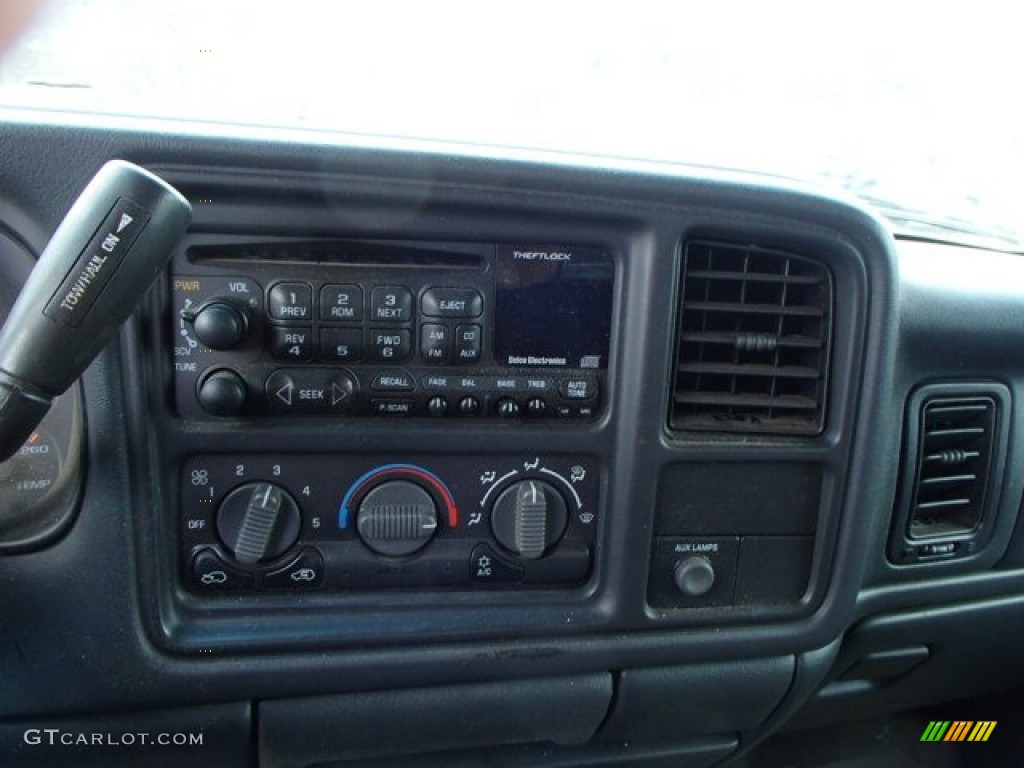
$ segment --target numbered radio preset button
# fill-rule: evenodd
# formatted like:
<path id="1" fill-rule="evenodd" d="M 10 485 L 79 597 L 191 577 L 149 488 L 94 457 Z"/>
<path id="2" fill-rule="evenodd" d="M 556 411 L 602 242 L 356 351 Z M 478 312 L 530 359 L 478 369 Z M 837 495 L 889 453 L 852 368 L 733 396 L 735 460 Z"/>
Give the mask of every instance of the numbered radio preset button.
<path id="1" fill-rule="evenodd" d="M 270 347 L 271 355 L 276 359 L 294 361 L 307 361 L 312 359 L 314 346 L 313 341 L 313 334 L 311 328 L 306 327 L 300 328 L 275 327 L 270 329 Z"/>
<path id="2" fill-rule="evenodd" d="M 413 304 L 412 294 L 407 288 L 399 286 L 378 286 L 371 289 L 370 317 L 372 321 L 386 323 L 406 323 L 412 320 Z"/>
<path id="3" fill-rule="evenodd" d="M 360 322 L 363 317 L 363 296 L 362 289 L 356 285 L 341 285 L 327 284 L 320 290 L 320 319 L 327 321 L 342 322 Z"/>
<path id="4" fill-rule="evenodd" d="M 273 286 L 270 291 L 268 309 L 271 318 L 276 320 L 308 322 L 312 320 L 312 288 L 308 283 L 288 282 L 281 282 Z"/>
<path id="5" fill-rule="evenodd" d="M 320 338 L 319 357 L 324 360 L 335 362 L 355 362 L 361 360 L 364 355 L 363 329 L 359 328 L 325 328 L 320 331 Z"/>
<path id="6" fill-rule="evenodd" d="M 412 347 L 411 333 L 407 330 L 391 329 L 372 329 L 370 333 L 369 352 L 370 359 L 377 362 L 394 363 L 403 361 L 411 355 Z"/>

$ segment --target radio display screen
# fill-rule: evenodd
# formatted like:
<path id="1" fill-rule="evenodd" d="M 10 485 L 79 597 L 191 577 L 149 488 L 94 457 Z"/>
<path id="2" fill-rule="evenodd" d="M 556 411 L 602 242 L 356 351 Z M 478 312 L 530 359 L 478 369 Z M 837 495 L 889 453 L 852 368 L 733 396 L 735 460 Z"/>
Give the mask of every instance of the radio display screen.
<path id="1" fill-rule="evenodd" d="M 518 367 L 582 368 L 607 369 L 611 327 L 614 269 L 611 257 L 594 248 L 527 245 L 498 245 L 497 249 L 494 354 L 498 365 Z"/>

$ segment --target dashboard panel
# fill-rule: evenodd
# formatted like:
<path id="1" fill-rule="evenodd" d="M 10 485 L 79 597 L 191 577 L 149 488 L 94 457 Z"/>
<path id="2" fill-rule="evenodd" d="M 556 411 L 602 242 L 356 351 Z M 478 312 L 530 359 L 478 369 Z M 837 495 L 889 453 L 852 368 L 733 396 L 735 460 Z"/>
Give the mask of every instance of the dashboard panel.
<path id="1" fill-rule="evenodd" d="M 496 746 L 508 765 L 714 765 L 789 723 L 837 722 L 866 707 L 901 709 L 1019 685 L 1023 669 L 954 671 L 970 642 L 962 621 L 998 625 L 1024 578 L 1018 523 L 1021 372 L 1012 359 L 1024 304 L 1014 282 L 1019 256 L 895 239 L 880 218 L 853 200 L 785 181 L 678 167 L 501 151 L 490 155 L 447 147 L 329 142 L 309 134 L 249 131 L 217 136 L 195 125 L 170 137 L 142 121 L 82 123 L 13 112 L 3 114 L 0 221 L 24 251 L 38 253 L 82 184 L 104 161 L 120 156 L 161 175 L 193 204 L 193 224 L 129 322 L 69 396 L 65 491 L 46 501 L 56 525 L 35 540 L 7 536 L 0 561 L 4 614 L 0 749 L 26 760 L 107 760 L 110 753 L 30 749 L 22 733 L 41 719 L 84 730 L 124 729 L 132 712 L 210 734 L 202 749 L 176 755 L 191 765 L 474 764 Z M 4 271 L 5 292 L 25 277 Z"/>

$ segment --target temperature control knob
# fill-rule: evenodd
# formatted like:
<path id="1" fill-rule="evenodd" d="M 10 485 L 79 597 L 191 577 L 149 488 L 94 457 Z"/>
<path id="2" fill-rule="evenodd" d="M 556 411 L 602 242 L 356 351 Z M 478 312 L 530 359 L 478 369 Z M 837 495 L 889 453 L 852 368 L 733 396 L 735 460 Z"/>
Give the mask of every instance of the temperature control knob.
<path id="1" fill-rule="evenodd" d="M 408 556 L 423 548 L 433 537 L 438 527 L 437 507 L 432 497 L 417 484 L 404 480 L 391 480 L 376 486 L 365 496 L 358 508 L 356 523 L 357 530 L 364 543 L 372 550 L 381 555 L 392 557 Z"/>
<path id="2" fill-rule="evenodd" d="M 239 486 L 227 496 L 220 506 L 217 516 L 217 531 L 224 545 L 231 551 L 238 562 L 249 565 L 269 561 L 285 553 L 297 540 L 301 524 L 301 518 L 298 506 L 289 493 L 275 484 L 254 482 Z"/>
<path id="3" fill-rule="evenodd" d="M 204 305 L 186 319 L 191 320 L 197 340 L 210 349 L 219 350 L 227 350 L 233 348 L 242 341 L 249 329 L 249 320 L 246 312 L 230 301 L 218 299 Z"/>
<path id="4" fill-rule="evenodd" d="M 491 525 L 495 537 L 502 546 L 526 559 L 537 559 L 564 535 L 568 518 L 566 504 L 561 494 L 548 483 L 537 480 L 523 480 L 513 484 L 500 495 L 492 508 Z"/>

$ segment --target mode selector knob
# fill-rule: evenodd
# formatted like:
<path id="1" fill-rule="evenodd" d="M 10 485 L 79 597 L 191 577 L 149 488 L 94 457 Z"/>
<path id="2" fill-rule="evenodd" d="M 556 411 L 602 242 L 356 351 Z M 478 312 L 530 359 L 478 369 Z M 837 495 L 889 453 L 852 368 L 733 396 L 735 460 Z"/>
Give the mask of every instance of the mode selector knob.
<path id="1" fill-rule="evenodd" d="M 191 320 L 197 340 L 210 349 L 219 350 L 228 350 L 239 344 L 244 338 L 249 329 L 249 319 L 246 311 L 230 301 L 219 299 L 205 304 L 185 319 Z"/>
<path id="2" fill-rule="evenodd" d="M 404 480 L 391 480 L 380 484 L 367 493 L 358 507 L 356 525 L 360 537 L 369 548 L 378 554 L 390 557 L 403 557 L 413 554 L 425 546 L 434 536 L 438 527 L 437 507 L 432 497 L 417 484 Z"/>
<path id="3" fill-rule="evenodd" d="M 301 518 L 298 506 L 289 493 L 277 485 L 270 483 L 252 482 L 238 487 L 225 498 L 217 512 L 217 530 L 222 541 L 240 563 L 250 565 L 271 560 L 285 553 L 297 540 L 301 525 Z"/>
<path id="4" fill-rule="evenodd" d="M 564 535 L 568 518 L 566 504 L 561 494 L 551 484 L 538 480 L 523 480 L 513 484 L 498 497 L 491 512 L 491 526 L 495 537 L 502 546 L 526 559 L 538 559 Z"/>

